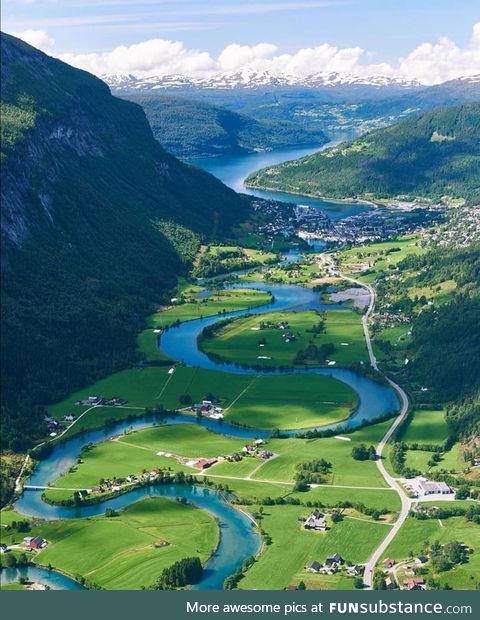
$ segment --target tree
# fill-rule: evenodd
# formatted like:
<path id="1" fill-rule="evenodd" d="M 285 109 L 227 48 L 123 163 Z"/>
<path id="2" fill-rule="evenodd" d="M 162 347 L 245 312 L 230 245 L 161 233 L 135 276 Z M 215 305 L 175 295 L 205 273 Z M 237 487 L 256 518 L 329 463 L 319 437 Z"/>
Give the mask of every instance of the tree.
<path id="1" fill-rule="evenodd" d="M 192 403 L 192 399 L 191 395 L 187 393 L 184 393 L 180 395 L 179 399 L 180 403 L 184 405 L 188 405 Z"/>
<path id="2" fill-rule="evenodd" d="M 304 582 L 302 581 L 300 581 L 297 588 L 299 590 L 306 590 L 306 586 Z"/>
<path id="3" fill-rule="evenodd" d="M 387 588 L 385 578 L 382 572 L 377 570 L 374 574 L 373 579 L 373 589 L 376 590 L 386 590 Z"/>
<path id="4" fill-rule="evenodd" d="M 6 563 L 7 567 L 13 568 L 17 566 L 17 561 L 15 555 L 14 555 L 11 553 L 9 553 L 6 558 Z"/>

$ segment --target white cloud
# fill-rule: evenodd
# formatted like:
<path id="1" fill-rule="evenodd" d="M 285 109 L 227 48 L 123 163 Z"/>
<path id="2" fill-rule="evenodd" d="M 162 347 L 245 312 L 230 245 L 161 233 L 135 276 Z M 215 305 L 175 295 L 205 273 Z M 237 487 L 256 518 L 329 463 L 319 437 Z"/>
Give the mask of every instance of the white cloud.
<path id="1" fill-rule="evenodd" d="M 132 74 L 140 77 L 178 73 L 189 75 L 204 75 L 215 70 L 216 64 L 208 53 L 197 50 L 188 50 L 181 42 L 161 39 L 154 39 L 129 46 L 119 46 L 108 52 L 103 53 L 79 54 L 62 54 L 58 57 L 68 63 L 98 75 L 115 73 Z"/>
<path id="2" fill-rule="evenodd" d="M 480 73 L 480 22 L 474 25 L 472 37 L 467 47 L 462 48 L 446 37 L 442 37 L 435 43 L 424 42 L 395 64 L 371 62 L 376 55 L 357 46 L 341 48 L 325 43 L 309 48 L 303 48 L 293 53 L 281 53 L 275 45 L 265 42 L 250 46 L 233 43 L 224 48 L 216 58 L 206 51 L 187 48 L 182 42 L 156 38 L 128 46 L 120 46 L 102 53 L 77 54 L 73 53 L 56 54 L 59 58 L 73 65 L 99 75 L 106 74 L 132 74 L 138 77 L 161 76 L 172 74 L 180 74 L 192 77 L 204 77 L 224 72 L 247 71 L 268 71 L 274 75 L 290 75 L 302 77 L 321 72 L 349 73 L 357 76 L 382 75 L 417 80 L 426 85 L 438 83 L 457 77 Z M 28 30 L 16 35 L 39 47 L 51 50 L 53 42 L 44 30 Z"/>
<path id="3" fill-rule="evenodd" d="M 13 35 L 21 39 L 31 45 L 46 52 L 51 52 L 55 42 L 44 30 L 27 29 L 21 32 L 12 32 Z"/>
<path id="4" fill-rule="evenodd" d="M 480 21 L 474 25 L 471 39 L 467 48 L 460 48 L 452 41 L 446 37 L 441 37 L 435 44 L 429 43 L 422 43 L 407 56 L 399 60 L 399 74 L 404 77 L 417 79 L 426 84 L 432 84 L 441 82 L 461 76 L 480 74 Z"/>

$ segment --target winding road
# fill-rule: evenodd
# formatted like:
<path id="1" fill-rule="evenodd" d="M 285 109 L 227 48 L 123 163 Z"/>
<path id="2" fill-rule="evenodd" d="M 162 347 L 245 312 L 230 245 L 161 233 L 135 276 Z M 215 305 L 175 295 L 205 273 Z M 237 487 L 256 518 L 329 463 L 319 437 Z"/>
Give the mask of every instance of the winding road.
<path id="1" fill-rule="evenodd" d="M 374 312 L 376 297 L 375 289 L 370 285 L 341 274 L 342 278 L 363 288 L 367 289 L 370 295 L 369 305 L 366 312 L 362 318 L 362 324 L 371 367 L 381 375 L 398 394 L 401 404 L 400 412 L 379 443 L 376 450 L 377 458 L 375 462 L 381 474 L 391 489 L 395 490 L 399 494 L 401 502 L 401 510 L 397 520 L 385 538 L 374 552 L 366 564 L 364 572 L 364 582 L 368 589 L 372 589 L 374 569 L 377 563 L 408 517 L 412 501 L 405 493 L 398 480 L 387 472 L 382 459 L 382 453 L 387 443 L 404 420 L 409 410 L 409 402 L 407 394 L 403 388 L 383 373 L 378 367 L 376 357 L 374 353 L 369 331 L 368 324 Z"/>

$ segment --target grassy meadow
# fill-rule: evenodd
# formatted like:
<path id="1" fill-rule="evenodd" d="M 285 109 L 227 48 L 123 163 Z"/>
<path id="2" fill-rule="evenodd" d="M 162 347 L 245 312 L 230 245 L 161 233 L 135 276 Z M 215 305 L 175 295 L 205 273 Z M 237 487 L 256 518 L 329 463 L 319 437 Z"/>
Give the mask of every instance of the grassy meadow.
<path id="1" fill-rule="evenodd" d="M 312 509 L 300 506 L 281 505 L 283 506 L 265 506 L 261 526 L 271 536 L 272 544 L 266 547 L 263 553 L 249 570 L 239 584 L 240 589 L 282 589 L 291 584 L 296 584 L 308 574 L 304 570 L 305 565 L 312 560 L 323 562 L 328 555 L 339 552 L 345 560 L 356 562 L 365 562 L 388 532 L 389 525 L 366 520 L 359 520 L 346 517 L 343 521 L 332 525 L 326 533 L 305 531 L 298 520 L 300 516 L 306 518 Z M 257 507 L 249 507 L 249 511 L 256 512 Z M 319 578 L 313 575 L 317 581 L 319 586 Z"/>
<path id="2" fill-rule="evenodd" d="M 152 584 L 164 568 L 185 557 L 196 555 L 204 562 L 210 557 L 218 543 L 218 528 L 213 517 L 195 507 L 162 498 L 147 498 L 128 507 L 116 517 L 100 517 L 49 522 L 32 529 L 32 533 L 45 537 L 49 542 L 49 546 L 35 557 L 36 564 L 51 565 L 71 575 L 79 574 L 106 589 L 119 590 L 136 590 Z"/>
<path id="3" fill-rule="evenodd" d="M 200 347 L 207 353 L 215 354 L 227 360 L 238 364 L 265 367 L 294 366 L 296 354 L 305 349 L 311 342 L 318 347 L 328 343 L 334 345 L 334 351 L 328 355 L 328 359 L 336 362 L 341 367 L 367 360 L 367 352 L 359 315 L 347 310 L 330 310 L 325 313 L 325 332 L 317 334 L 311 332 L 322 318 L 316 311 L 290 312 L 276 312 L 259 316 L 251 316 L 241 317 L 217 330 L 213 338 L 202 338 Z M 283 330 L 275 326 L 280 323 L 289 324 Z M 285 337 L 286 332 L 292 333 L 295 338 L 290 340 Z M 315 365 L 326 365 L 326 360 L 315 362 Z M 261 328 L 266 324 L 271 326 Z"/>

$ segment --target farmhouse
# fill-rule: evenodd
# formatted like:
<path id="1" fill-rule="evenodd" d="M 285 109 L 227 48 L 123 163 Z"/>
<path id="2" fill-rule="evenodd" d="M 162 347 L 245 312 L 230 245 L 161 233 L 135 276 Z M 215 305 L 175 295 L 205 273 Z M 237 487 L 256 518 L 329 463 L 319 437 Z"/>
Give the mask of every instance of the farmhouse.
<path id="1" fill-rule="evenodd" d="M 326 531 L 327 527 L 325 520 L 325 515 L 317 510 L 315 510 L 307 519 L 304 524 L 305 529 L 309 530 Z"/>
<path id="2" fill-rule="evenodd" d="M 354 564 L 356 565 L 348 566 L 347 569 L 347 574 L 351 576 L 358 576 L 362 575 L 364 571 L 364 567 L 362 565 Z"/>
<path id="3" fill-rule="evenodd" d="M 389 576 L 388 575 L 385 579 L 385 584 L 387 589 L 396 589 L 397 585 L 396 582 L 393 577 Z"/>
<path id="4" fill-rule="evenodd" d="M 446 495 L 455 493 L 445 482 L 430 481 L 424 477 L 419 476 L 415 478 L 404 481 L 404 486 L 416 497 L 422 497 L 432 495 Z"/>
<path id="5" fill-rule="evenodd" d="M 306 565 L 305 569 L 309 572 L 316 573 L 320 572 L 320 571 L 322 567 L 319 562 L 315 561 L 311 561 Z"/>
<path id="6" fill-rule="evenodd" d="M 208 468 L 217 463 L 217 459 L 199 459 L 194 465 L 194 467 L 199 468 L 197 469 L 203 470 Z"/>
<path id="7" fill-rule="evenodd" d="M 383 562 L 384 569 L 385 568 L 392 568 L 395 564 L 396 563 L 394 559 L 390 558 L 386 558 Z"/>
<path id="8" fill-rule="evenodd" d="M 415 577 L 404 580 L 404 583 L 405 589 L 410 590 L 424 590 L 425 588 L 425 580 L 421 577 Z"/>
<path id="9" fill-rule="evenodd" d="M 30 539 L 29 543 L 27 545 L 30 551 L 31 550 L 37 550 L 45 548 L 48 544 L 46 540 L 40 537 L 35 537 Z"/>
<path id="10" fill-rule="evenodd" d="M 326 567 L 335 568 L 344 564 L 345 562 L 343 558 L 337 553 L 327 557 L 325 561 L 325 565 Z"/>

